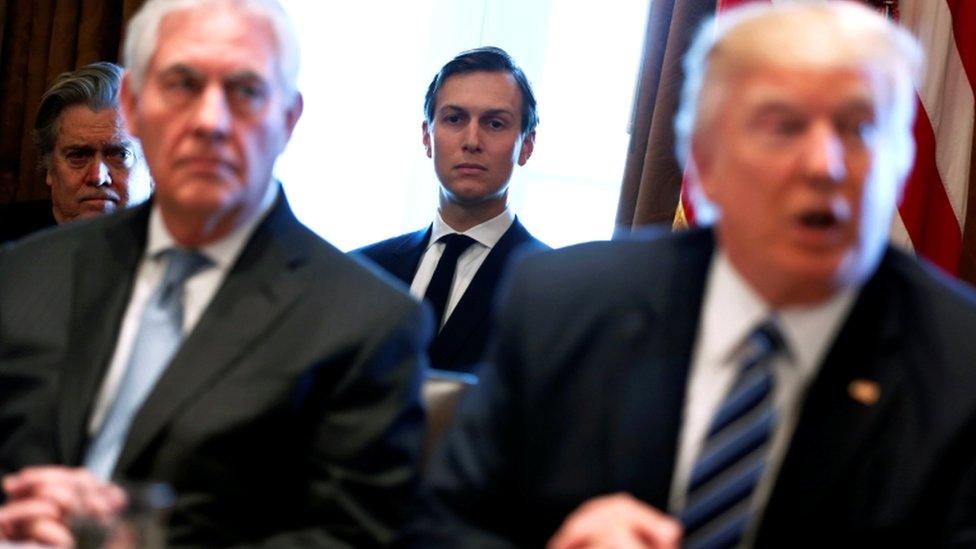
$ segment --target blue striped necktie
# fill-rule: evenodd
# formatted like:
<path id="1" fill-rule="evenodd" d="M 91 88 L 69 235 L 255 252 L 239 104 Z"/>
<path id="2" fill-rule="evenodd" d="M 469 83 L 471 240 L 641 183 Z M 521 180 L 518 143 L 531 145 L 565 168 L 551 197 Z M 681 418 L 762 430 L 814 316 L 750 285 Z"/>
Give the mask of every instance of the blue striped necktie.
<path id="1" fill-rule="evenodd" d="M 680 517 L 685 529 L 685 548 L 727 548 L 739 545 L 750 522 L 752 510 L 751 497 L 766 465 L 768 450 L 776 422 L 776 412 L 773 400 L 773 376 L 771 360 L 783 347 L 782 336 L 773 321 L 766 321 L 750 335 L 746 352 L 735 381 L 710 422 L 702 447 L 691 472 L 685 508 Z"/>
<path id="2" fill-rule="evenodd" d="M 210 260 L 195 250 L 187 250 L 174 248 L 161 252 L 168 261 L 163 279 L 150 298 L 141 316 L 139 328 L 126 369 L 114 399 L 107 412 L 100 428 L 87 449 L 83 464 L 99 478 L 106 479 L 110 478 L 126 438 L 132 420 L 179 346 L 182 339 L 183 307 L 183 286 L 185 281 L 203 268 L 211 264 Z"/>

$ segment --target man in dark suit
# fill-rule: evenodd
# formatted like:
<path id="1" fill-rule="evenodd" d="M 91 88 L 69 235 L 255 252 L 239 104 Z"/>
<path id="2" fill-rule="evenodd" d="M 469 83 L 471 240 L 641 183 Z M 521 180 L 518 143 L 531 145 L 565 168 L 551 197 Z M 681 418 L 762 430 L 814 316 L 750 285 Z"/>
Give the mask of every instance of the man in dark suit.
<path id="1" fill-rule="evenodd" d="M 686 152 L 700 211 L 708 203 L 718 216 L 713 228 L 643 240 L 590 244 L 529 257 L 516 268 L 502 304 L 493 359 L 431 464 L 415 540 L 422 547 L 674 547 L 974 546 L 976 540 L 976 371 L 973 367 L 976 302 L 972 292 L 886 244 L 899 189 L 912 163 L 913 84 L 922 55 L 913 37 L 863 6 L 831 1 L 823 4 L 756 5 L 727 12 L 700 32 L 686 60 L 687 80 L 677 124 L 679 149 Z"/>
<path id="2" fill-rule="evenodd" d="M 508 186 L 515 164 L 524 165 L 533 151 L 537 121 L 536 105 L 532 89 L 522 70 L 500 48 L 486 47 L 460 53 L 441 69 L 430 84 L 424 102 L 423 141 L 427 156 L 432 158 L 440 186 L 438 215 L 429 227 L 356 250 L 408 285 L 413 296 L 430 300 L 440 327 L 428 351 L 434 369 L 471 372 L 482 357 L 491 328 L 490 311 L 502 272 L 517 248 L 549 248 L 530 234 L 507 206 Z"/>
<path id="3" fill-rule="evenodd" d="M 276 2 L 203 1 L 189 4 L 150 0 L 128 27 L 122 103 L 129 128 L 141 141 L 156 184 L 153 202 L 118 214 L 87 221 L 11 246 L 0 254 L 0 464 L 7 501 L 0 509 L 0 537 L 66 546 L 73 541 L 67 525 L 73 516 L 101 519 L 116 513 L 125 500 L 116 483 L 163 481 L 176 491 L 168 534 L 170 545 L 373 546 L 389 543 L 404 517 L 414 489 L 423 418 L 418 393 L 424 351 L 432 326 L 422 307 L 310 232 L 296 220 L 271 172 L 274 160 L 286 145 L 303 107 L 296 87 L 297 45 L 284 12 Z"/>
<path id="4" fill-rule="evenodd" d="M 0 205 L 0 243 L 15 240 L 39 230 L 72 221 L 105 214 L 126 207 L 134 193 L 137 203 L 144 200 L 149 188 L 148 176 L 139 146 L 125 130 L 119 104 L 119 91 L 124 70 L 114 63 L 97 62 L 60 75 L 43 96 L 35 116 L 32 137 L 45 174 L 45 181 L 51 192 L 52 199 Z"/>

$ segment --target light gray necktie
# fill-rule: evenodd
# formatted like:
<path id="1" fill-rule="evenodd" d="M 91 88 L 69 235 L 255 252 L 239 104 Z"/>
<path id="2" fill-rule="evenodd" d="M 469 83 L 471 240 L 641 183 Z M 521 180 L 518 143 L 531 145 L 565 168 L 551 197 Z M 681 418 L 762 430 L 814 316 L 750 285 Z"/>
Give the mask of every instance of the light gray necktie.
<path id="1" fill-rule="evenodd" d="M 143 312 L 126 370 L 117 392 L 98 432 L 91 442 L 85 454 L 84 465 L 99 478 L 106 479 L 110 477 L 125 441 L 132 420 L 160 376 L 179 347 L 182 337 L 183 305 L 183 285 L 188 278 L 212 262 L 197 251 L 174 248 L 161 252 L 168 263 L 162 281 L 150 298 Z"/>

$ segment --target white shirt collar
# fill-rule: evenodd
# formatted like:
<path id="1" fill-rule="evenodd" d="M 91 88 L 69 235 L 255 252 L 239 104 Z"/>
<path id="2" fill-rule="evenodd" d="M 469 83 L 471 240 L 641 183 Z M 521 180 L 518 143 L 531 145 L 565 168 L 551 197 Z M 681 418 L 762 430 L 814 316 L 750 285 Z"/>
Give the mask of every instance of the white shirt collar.
<path id="1" fill-rule="evenodd" d="M 224 271 L 229 270 L 231 266 L 258 225 L 271 209 L 277 197 L 279 190 L 279 185 L 276 180 L 272 180 L 262 199 L 257 212 L 225 237 L 200 247 L 198 251 L 212 261 L 216 267 Z M 163 251 L 177 246 L 175 240 L 163 221 L 158 205 L 154 202 L 151 207 L 145 255 L 147 259 L 154 260 Z"/>
<path id="2" fill-rule="evenodd" d="M 514 222 L 515 216 L 507 206 L 502 213 L 461 233 L 470 237 L 488 249 L 492 249 Z M 446 223 L 438 212 L 434 218 L 431 236 L 427 244 L 427 248 L 437 242 L 442 236 L 458 232 Z"/>
<path id="3" fill-rule="evenodd" d="M 750 333 L 762 322 L 771 316 L 775 316 L 781 329 L 788 352 L 789 362 L 800 368 L 802 374 L 811 374 L 816 371 L 848 314 L 860 289 L 859 284 L 844 288 L 826 301 L 812 306 L 789 307 L 774 311 L 766 303 L 740 275 L 721 250 L 717 250 L 709 270 L 703 307 L 702 331 L 709 339 L 703 350 L 708 356 L 704 357 L 711 363 L 721 364 L 734 363 L 733 359 Z"/>

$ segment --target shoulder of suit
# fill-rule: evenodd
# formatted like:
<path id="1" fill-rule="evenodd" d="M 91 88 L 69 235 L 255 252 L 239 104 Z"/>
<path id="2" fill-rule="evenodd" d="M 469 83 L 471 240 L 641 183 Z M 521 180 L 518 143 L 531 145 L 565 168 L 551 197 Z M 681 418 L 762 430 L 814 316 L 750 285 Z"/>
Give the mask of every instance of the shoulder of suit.
<path id="1" fill-rule="evenodd" d="M 421 238 L 428 228 L 403 234 L 361 247 L 351 251 L 350 254 L 354 254 L 362 255 L 373 258 L 378 255 L 387 254 L 395 250 L 405 243 L 415 239 Z"/>
<path id="2" fill-rule="evenodd" d="M 712 250 L 710 233 L 703 231 L 690 231 L 679 233 L 657 232 L 644 232 L 618 240 L 585 242 L 538 254 L 531 254 L 525 261 L 533 266 L 527 268 L 547 268 L 558 267 L 568 269 L 585 276 L 599 276 L 600 271 L 610 270 L 661 267 L 666 266 L 668 262 L 685 254 L 701 253 L 710 254 Z"/>
<path id="3" fill-rule="evenodd" d="M 919 259 L 893 247 L 889 247 L 880 264 L 876 276 L 884 279 L 892 292 L 897 292 L 906 305 L 915 322 L 922 322 L 923 318 L 937 319 L 938 325 L 933 327 L 943 333 L 976 333 L 976 290 L 968 284 L 943 272 L 937 267 L 923 259 Z M 976 355 L 976 338 L 962 337 L 960 343 L 971 345 Z"/>
<path id="4" fill-rule="evenodd" d="M 415 304 L 415 300 L 409 296 L 408 289 L 399 281 L 371 262 L 363 259 L 363 255 L 356 252 L 344 253 L 311 231 L 308 231 L 309 237 L 317 241 L 310 246 L 316 251 L 312 254 L 314 275 L 317 281 L 330 285 L 339 290 L 338 294 L 363 303 L 375 303 L 377 308 L 392 307 L 396 305 L 411 306 Z"/>
<path id="5" fill-rule="evenodd" d="M 557 302 L 585 303 L 589 305 L 608 304 L 630 300 L 637 295 L 644 295 L 648 287 L 667 286 L 667 282 L 677 275 L 682 276 L 689 269 L 706 269 L 711 252 L 710 235 L 689 238 L 688 234 L 661 233 L 619 240 L 583 243 L 549 251 L 525 254 L 513 267 L 510 283 L 515 293 L 524 292 L 536 299 L 551 299 Z"/>
<path id="6" fill-rule="evenodd" d="M 96 237 L 105 230 L 124 230 L 132 225 L 140 214 L 138 210 L 142 206 L 136 206 L 113 214 L 75 221 L 62 225 L 58 225 L 30 234 L 19 240 L 0 247 L 0 261 L 8 264 L 20 261 L 38 261 L 41 257 L 65 258 L 76 249 L 80 248 L 87 241 Z"/>

